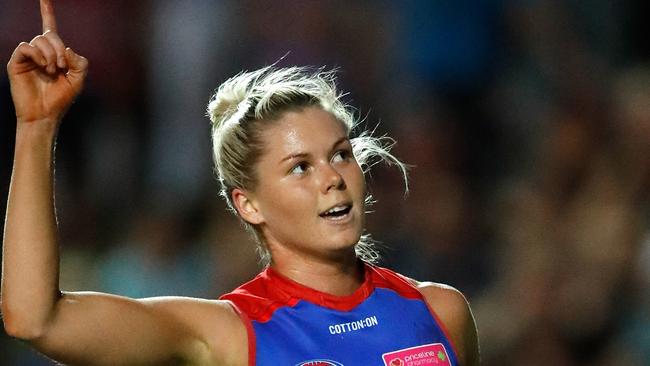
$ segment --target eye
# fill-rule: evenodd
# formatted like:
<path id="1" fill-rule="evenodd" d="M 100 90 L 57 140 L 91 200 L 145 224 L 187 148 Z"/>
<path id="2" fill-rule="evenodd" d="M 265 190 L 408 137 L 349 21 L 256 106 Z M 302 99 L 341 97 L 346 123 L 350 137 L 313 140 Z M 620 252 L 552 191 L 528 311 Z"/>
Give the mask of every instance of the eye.
<path id="1" fill-rule="evenodd" d="M 351 157 L 351 152 L 348 150 L 340 150 L 336 152 L 332 158 L 332 162 L 336 163 L 337 162 L 341 162 L 349 160 L 350 155 Z"/>
<path id="2" fill-rule="evenodd" d="M 297 175 L 302 175 L 306 173 L 307 172 L 308 164 L 305 162 L 301 162 L 297 164 L 291 169 L 290 174 Z"/>

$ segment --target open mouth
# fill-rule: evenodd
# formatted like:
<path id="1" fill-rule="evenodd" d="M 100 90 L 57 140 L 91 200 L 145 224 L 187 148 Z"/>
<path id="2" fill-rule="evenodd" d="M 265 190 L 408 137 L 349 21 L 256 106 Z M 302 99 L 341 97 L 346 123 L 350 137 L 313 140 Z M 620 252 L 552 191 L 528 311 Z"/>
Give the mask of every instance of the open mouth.
<path id="1" fill-rule="evenodd" d="M 351 204 L 347 204 L 343 205 L 339 205 L 335 206 L 324 212 L 319 215 L 320 217 L 333 220 L 339 220 L 344 218 L 350 213 L 352 206 Z"/>

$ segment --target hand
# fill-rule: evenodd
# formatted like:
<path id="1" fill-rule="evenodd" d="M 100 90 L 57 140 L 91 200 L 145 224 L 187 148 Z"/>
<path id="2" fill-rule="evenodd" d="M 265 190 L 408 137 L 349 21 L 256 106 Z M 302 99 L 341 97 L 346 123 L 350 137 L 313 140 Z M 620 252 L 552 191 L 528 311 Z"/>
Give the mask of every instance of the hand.
<path id="1" fill-rule="evenodd" d="M 41 0 L 40 4 L 43 29 L 43 34 L 36 36 L 30 43 L 23 42 L 16 48 L 7 66 L 8 74 L 11 86 L 11 92 L 15 107 L 18 123 L 30 123 L 38 121 L 48 121 L 57 125 L 64 113 L 82 89 L 89 62 L 83 57 L 66 47 L 57 33 L 53 6 L 50 0 Z"/>

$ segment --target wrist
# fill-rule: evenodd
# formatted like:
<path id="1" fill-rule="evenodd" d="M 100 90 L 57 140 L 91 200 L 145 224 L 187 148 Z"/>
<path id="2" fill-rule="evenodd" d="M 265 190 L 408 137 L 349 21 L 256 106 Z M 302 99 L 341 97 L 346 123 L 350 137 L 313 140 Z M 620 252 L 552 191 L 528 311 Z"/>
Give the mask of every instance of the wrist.
<path id="1" fill-rule="evenodd" d="M 57 136 L 59 123 L 55 120 L 38 120 L 26 122 L 22 121 L 19 119 L 16 126 L 16 145 L 25 143 L 30 144 L 30 142 L 38 144 L 35 146 L 48 147 L 52 147 Z"/>
<path id="2" fill-rule="evenodd" d="M 58 131 L 59 123 L 58 119 L 51 118 L 47 118 L 27 121 L 20 118 L 17 119 L 16 132 L 18 134 L 26 134 L 36 136 L 44 136 L 42 137 L 50 136 L 55 137 Z"/>

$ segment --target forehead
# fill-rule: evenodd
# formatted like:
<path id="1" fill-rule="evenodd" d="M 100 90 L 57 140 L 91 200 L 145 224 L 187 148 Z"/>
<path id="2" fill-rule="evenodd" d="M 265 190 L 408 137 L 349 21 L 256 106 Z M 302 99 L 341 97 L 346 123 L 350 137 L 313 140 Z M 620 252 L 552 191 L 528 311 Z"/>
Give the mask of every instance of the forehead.
<path id="1" fill-rule="evenodd" d="M 312 153 L 331 148 L 332 144 L 343 137 L 347 137 L 347 131 L 343 123 L 339 121 L 331 114 L 318 107 L 307 107 L 301 110 L 291 111 L 283 114 L 281 118 L 271 123 L 262 133 L 265 147 L 265 155 L 281 156 L 281 158 L 287 155 L 299 153 Z"/>

